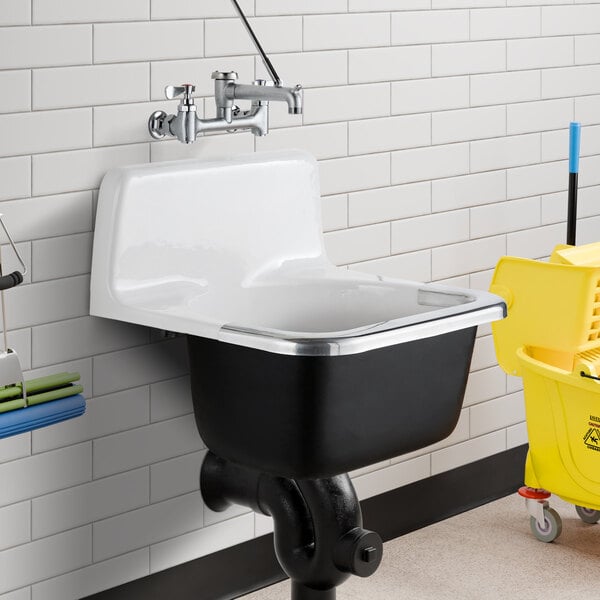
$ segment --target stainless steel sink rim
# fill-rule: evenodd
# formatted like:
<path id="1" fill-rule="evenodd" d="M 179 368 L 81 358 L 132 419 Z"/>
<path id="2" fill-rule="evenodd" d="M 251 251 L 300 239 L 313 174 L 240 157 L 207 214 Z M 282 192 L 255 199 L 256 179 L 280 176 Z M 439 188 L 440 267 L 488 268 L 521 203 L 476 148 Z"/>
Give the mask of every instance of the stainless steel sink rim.
<path id="1" fill-rule="evenodd" d="M 506 314 L 506 307 L 504 303 L 491 303 L 481 307 L 481 300 L 480 305 L 469 310 L 463 310 L 451 316 L 446 312 L 436 317 L 407 324 L 405 318 L 365 327 L 361 335 L 354 330 L 346 336 L 332 337 L 303 337 L 301 333 L 296 337 L 286 332 L 265 329 L 261 330 L 234 324 L 228 324 L 221 327 L 218 338 L 220 341 L 274 353 L 295 356 L 340 356 L 361 353 L 415 340 L 446 334 L 457 330 L 484 324 L 504 318 Z"/>

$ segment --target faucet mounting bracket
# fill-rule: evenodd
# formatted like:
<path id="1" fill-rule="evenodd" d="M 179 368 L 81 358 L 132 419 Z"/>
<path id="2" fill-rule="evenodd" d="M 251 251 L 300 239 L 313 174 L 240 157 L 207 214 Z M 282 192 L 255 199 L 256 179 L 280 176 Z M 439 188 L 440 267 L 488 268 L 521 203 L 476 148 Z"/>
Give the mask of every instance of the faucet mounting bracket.
<path id="1" fill-rule="evenodd" d="M 165 111 L 156 111 L 151 114 L 148 123 L 148 129 L 151 136 L 155 139 L 161 139 L 165 138 L 168 133 L 168 125 L 167 120 L 168 116 Z"/>

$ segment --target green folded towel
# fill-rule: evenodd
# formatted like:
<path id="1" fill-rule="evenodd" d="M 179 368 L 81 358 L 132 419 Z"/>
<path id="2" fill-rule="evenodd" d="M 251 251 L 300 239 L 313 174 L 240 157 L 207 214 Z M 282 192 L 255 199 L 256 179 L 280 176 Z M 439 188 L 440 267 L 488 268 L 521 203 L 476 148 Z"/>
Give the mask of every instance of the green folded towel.
<path id="1" fill-rule="evenodd" d="M 15 399 L 17 400 L 0 401 L 0 414 L 3 413 L 18 409 L 25 408 L 25 400 L 22 398 Z"/>
<path id="2" fill-rule="evenodd" d="M 27 395 L 27 405 L 34 405 L 78 394 L 83 392 L 83 386 L 72 384 L 80 379 L 80 374 L 75 372 L 61 373 L 33 379 L 29 380 L 25 382 Z M 6 412 L 25 407 L 25 401 L 22 396 L 22 384 L 19 383 L 14 385 L 0 387 L 0 413 Z"/>
<path id="3" fill-rule="evenodd" d="M 0 402 L 14 398 L 22 397 L 22 388 L 21 384 L 17 384 L 19 385 L 15 385 L 0 387 Z"/>
<path id="4" fill-rule="evenodd" d="M 36 394 L 28 395 L 27 400 L 28 405 L 34 405 L 82 393 L 83 391 L 83 386 L 71 384 L 62 388 L 52 390 Z"/>

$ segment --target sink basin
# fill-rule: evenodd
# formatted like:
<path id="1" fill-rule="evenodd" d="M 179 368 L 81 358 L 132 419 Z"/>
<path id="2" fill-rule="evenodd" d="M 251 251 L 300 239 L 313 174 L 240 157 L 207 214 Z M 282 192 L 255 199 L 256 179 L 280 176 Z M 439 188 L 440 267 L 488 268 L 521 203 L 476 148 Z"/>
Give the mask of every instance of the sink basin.
<path id="1" fill-rule="evenodd" d="M 194 160 L 126 167 L 112 170 L 103 179 L 98 202 L 91 283 L 91 314 L 187 334 L 195 415 L 200 434 L 211 451 L 232 461 L 287 477 L 312 478 L 341 473 L 435 443 L 451 433 L 460 414 L 477 325 L 504 318 L 506 308 L 503 299 L 485 292 L 379 277 L 332 266 L 325 254 L 321 225 L 318 168 L 315 159 L 300 151 L 258 154 L 213 162 Z"/>

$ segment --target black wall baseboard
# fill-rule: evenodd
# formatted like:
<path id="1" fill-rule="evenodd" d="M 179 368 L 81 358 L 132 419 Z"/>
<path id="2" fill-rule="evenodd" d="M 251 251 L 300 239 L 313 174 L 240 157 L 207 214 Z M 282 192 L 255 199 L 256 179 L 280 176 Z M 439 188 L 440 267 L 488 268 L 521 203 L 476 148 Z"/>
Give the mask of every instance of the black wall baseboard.
<path id="1" fill-rule="evenodd" d="M 515 492 L 522 483 L 527 444 L 363 501 L 362 506 L 365 527 L 375 531 L 386 541 L 482 505 Z M 180 600 L 228 600 L 283 580 L 285 576 L 274 555 L 272 534 L 256 539 L 90 596 L 85 600 L 165 600 L 176 596 Z"/>

